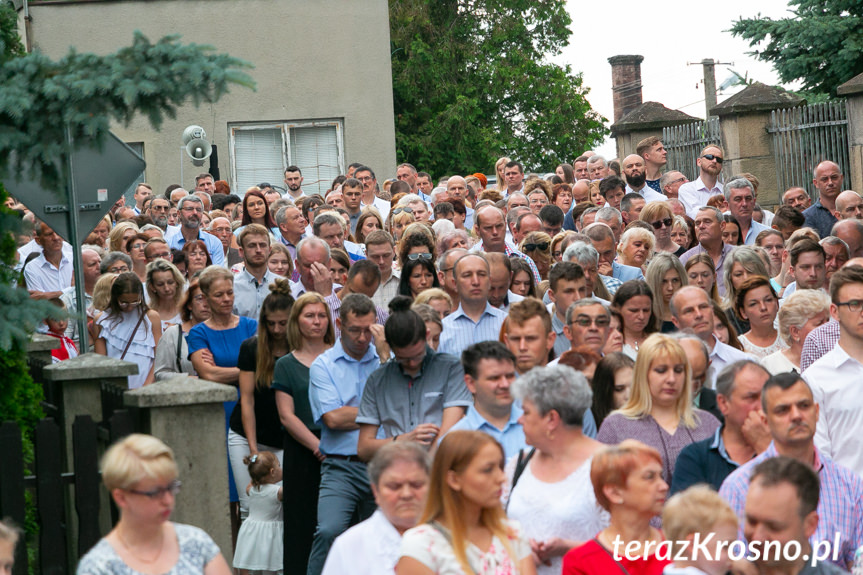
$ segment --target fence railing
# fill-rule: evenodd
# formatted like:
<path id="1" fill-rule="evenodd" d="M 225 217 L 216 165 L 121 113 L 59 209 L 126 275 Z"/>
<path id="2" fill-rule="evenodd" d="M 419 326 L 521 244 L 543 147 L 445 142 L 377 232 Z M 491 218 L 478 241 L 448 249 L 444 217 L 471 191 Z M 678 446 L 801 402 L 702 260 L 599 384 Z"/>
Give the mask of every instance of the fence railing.
<path id="1" fill-rule="evenodd" d="M 696 179 L 699 174 L 696 162 L 700 155 L 702 149 L 706 146 L 712 144 L 721 145 L 721 135 L 719 119 L 713 118 L 705 121 L 663 128 L 662 141 L 668 153 L 666 171 L 680 171 L 691 180 Z"/>
<path id="2" fill-rule="evenodd" d="M 821 161 L 830 160 L 839 165 L 841 173 L 850 176 L 849 134 L 846 104 L 845 100 L 836 100 L 828 102 L 772 111 L 768 131 L 772 134 L 779 194 L 792 187 L 801 187 L 807 190 L 815 200 L 817 192 L 812 183 L 814 169 Z"/>

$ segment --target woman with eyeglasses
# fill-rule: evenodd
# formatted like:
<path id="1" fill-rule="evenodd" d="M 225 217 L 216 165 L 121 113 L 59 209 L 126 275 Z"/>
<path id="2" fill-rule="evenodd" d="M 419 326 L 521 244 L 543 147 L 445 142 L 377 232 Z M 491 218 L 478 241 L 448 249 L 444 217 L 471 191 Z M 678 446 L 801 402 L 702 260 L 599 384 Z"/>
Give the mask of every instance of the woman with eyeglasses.
<path id="1" fill-rule="evenodd" d="M 664 202 L 650 202 L 643 209 L 640 215 L 640 220 L 645 221 L 653 227 L 655 238 L 655 250 L 658 252 L 665 252 L 673 254 L 679 258 L 687 251 L 686 245 L 679 245 L 672 240 L 671 235 L 672 228 L 674 221 L 674 216 L 669 206 Z"/>
<path id="2" fill-rule="evenodd" d="M 420 293 L 429 288 L 439 288 L 440 285 L 434 264 L 431 259 L 420 258 L 416 259 L 412 259 L 408 258 L 404 266 L 401 271 L 401 276 L 399 286 L 399 295 L 408 296 L 415 299 Z"/>
<path id="3" fill-rule="evenodd" d="M 168 573 L 179 575 L 231 575 L 231 570 L 214 541 L 202 530 L 193 526 L 170 522 L 170 518 L 181 484 L 178 480 L 178 470 L 172 450 L 157 438 L 142 434 L 132 434 L 111 446 L 102 458 L 101 467 L 103 481 L 119 511 L 119 520 L 112 530 L 95 545 L 81 560 L 77 568 L 78 575 L 114 575 Z"/>
<path id="4" fill-rule="evenodd" d="M 181 250 L 185 256 L 186 265 L 185 270 L 186 277 L 189 281 L 194 278 L 196 274 L 202 271 L 213 264 L 205 243 L 201 240 L 194 240 L 185 244 Z"/>
<path id="5" fill-rule="evenodd" d="M 669 333 L 677 330 L 676 326 L 672 323 L 670 302 L 675 293 L 682 287 L 688 285 L 687 272 L 677 256 L 667 252 L 660 252 L 654 256 L 647 268 L 645 276 L 646 281 L 655 295 L 653 302 L 653 314 L 661 321 L 660 332 Z"/>
<path id="6" fill-rule="evenodd" d="M 94 352 L 114 358 L 132 362 L 138 364 L 138 374 L 128 376 L 129 390 L 154 382 L 154 364 L 155 350 L 162 333 L 159 314 L 148 308 L 144 300 L 143 284 L 133 272 L 125 272 L 117 276 L 111 287 L 111 298 L 106 312 L 95 321 L 95 329 Z"/>
<path id="7" fill-rule="evenodd" d="M 197 281 L 193 280 L 186 291 L 180 306 L 180 315 L 182 323 L 169 327 L 162 335 L 157 345 L 155 355 L 154 376 L 156 381 L 168 379 L 181 375 L 197 376 L 194 366 L 188 358 L 188 345 L 185 338 L 194 326 L 208 319 L 210 315 L 209 307 Z"/>
<path id="8" fill-rule="evenodd" d="M 553 262 L 551 254 L 551 245 L 552 239 L 546 232 L 530 232 L 524 238 L 519 246 L 519 250 L 533 260 L 540 275 L 540 278 L 544 280 L 548 278 L 548 273 Z"/>
<path id="9" fill-rule="evenodd" d="M 129 238 L 125 243 L 125 251 L 130 257 L 132 261 L 132 270 L 142 282 L 147 282 L 147 277 L 146 269 L 147 267 L 147 262 L 144 248 L 149 240 L 149 237 L 141 233 L 137 233 Z"/>

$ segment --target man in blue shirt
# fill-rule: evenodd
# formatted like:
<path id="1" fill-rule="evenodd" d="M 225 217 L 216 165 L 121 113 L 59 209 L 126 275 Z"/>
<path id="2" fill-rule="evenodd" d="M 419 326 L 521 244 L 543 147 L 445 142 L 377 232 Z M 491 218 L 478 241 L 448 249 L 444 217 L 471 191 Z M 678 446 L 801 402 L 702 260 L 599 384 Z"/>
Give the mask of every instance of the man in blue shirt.
<path id="1" fill-rule="evenodd" d="M 204 210 L 202 200 L 195 195 L 187 195 L 180 200 L 178 206 L 178 215 L 180 226 L 174 234 L 166 234 L 166 240 L 171 249 L 181 250 L 186 243 L 191 241 L 200 240 L 205 243 L 213 265 L 224 266 L 225 262 L 225 255 L 223 246 L 220 240 L 214 235 L 201 231 L 200 227 Z"/>
<path id="2" fill-rule="evenodd" d="M 503 344 L 497 341 L 486 341 L 471 345 L 462 353 L 461 360 L 464 371 L 464 380 L 468 389 L 474 395 L 474 404 L 468 408 L 466 416 L 454 425 L 450 430 L 476 430 L 485 432 L 495 438 L 503 447 L 506 459 L 516 454 L 526 446 L 523 428 L 517 421 L 523 411 L 514 403 L 514 399 L 510 392 L 510 387 L 516 378 L 515 357 Z"/>
<path id="3" fill-rule="evenodd" d="M 371 326 L 376 323 L 376 309 L 371 299 L 364 294 L 350 294 L 342 301 L 337 324 L 341 331 L 341 337 L 333 347 L 317 358 L 311 366 L 309 394 L 314 420 L 321 425 L 320 451 L 326 456 L 321 469 L 321 481 L 318 502 L 318 522 L 308 567 L 307 575 L 320 575 L 327 555 L 334 539 L 348 528 L 355 514 L 362 520 L 368 518 L 376 508 L 365 465 L 357 456 L 359 428 L 355 420 L 367 378 L 381 365 L 372 340 Z"/>

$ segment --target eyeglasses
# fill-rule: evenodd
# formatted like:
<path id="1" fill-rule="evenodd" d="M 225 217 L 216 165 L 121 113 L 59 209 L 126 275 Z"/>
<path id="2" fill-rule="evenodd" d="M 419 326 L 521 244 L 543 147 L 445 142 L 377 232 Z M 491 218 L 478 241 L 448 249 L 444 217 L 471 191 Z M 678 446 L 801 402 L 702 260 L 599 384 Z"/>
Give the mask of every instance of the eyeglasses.
<path id="1" fill-rule="evenodd" d="M 142 299 L 138 299 L 137 301 L 131 302 L 118 302 L 118 306 L 126 308 L 127 307 L 133 307 L 137 306 L 142 303 Z"/>
<path id="2" fill-rule="evenodd" d="M 717 155 L 711 154 L 705 154 L 701 157 L 709 161 L 715 161 L 719 164 L 723 164 L 723 158 Z"/>
<path id="3" fill-rule="evenodd" d="M 680 178 L 679 178 L 668 183 L 670 184 L 667 185 L 673 185 L 673 184 L 686 182 L 687 178 L 685 176 Z"/>
<path id="4" fill-rule="evenodd" d="M 837 307 L 847 306 L 852 313 L 856 313 L 860 312 L 863 307 L 863 300 L 852 300 L 845 302 L 834 302 Z"/>
<path id="5" fill-rule="evenodd" d="M 221 227 L 213 228 L 210 230 L 211 232 L 224 233 L 231 232 L 233 228 L 229 227 L 225 226 L 226 227 Z"/>
<path id="6" fill-rule="evenodd" d="M 161 498 L 164 494 L 169 493 L 172 495 L 177 495 L 182 485 L 181 481 L 175 480 L 163 487 L 159 487 L 149 491 L 142 491 L 130 489 L 126 490 L 130 493 L 144 496 L 154 500 Z"/>
<path id="7" fill-rule="evenodd" d="M 124 273 L 129 271 L 129 268 L 125 266 L 121 266 L 123 267 L 114 267 L 108 268 L 108 272 L 117 274 Z"/>
<path id="8" fill-rule="evenodd" d="M 664 218 L 666 219 L 659 220 L 651 223 L 651 225 L 654 229 L 659 230 L 664 226 L 668 228 L 672 226 L 673 222 L 673 218 Z"/>
<path id="9" fill-rule="evenodd" d="M 171 256 L 170 252 L 163 252 L 159 253 L 155 253 L 150 255 L 151 260 L 159 259 L 159 258 L 168 260 Z"/>
<path id="10" fill-rule="evenodd" d="M 189 212 L 193 212 L 202 213 L 204 212 L 203 208 L 184 207 L 183 206 L 182 211 Z"/>
<path id="11" fill-rule="evenodd" d="M 410 261 L 425 260 L 432 260 L 432 254 L 428 253 L 414 253 L 407 256 Z"/>
<path id="12" fill-rule="evenodd" d="M 413 209 L 409 207 L 405 207 L 401 208 L 397 208 L 392 211 L 392 215 L 397 215 L 403 212 L 411 214 L 413 213 Z"/>
<path id="13" fill-rule="evenodd" d="M 144 248 L 146 244 L 144 243 L 135 243 L 130 246 L 131 249 L 142 249 Z"/>
<path id="14" fill-rule="evenodd" d="M 532 251 L 537 250 L 544 251 L 548 249 L 551 243 L 548 242 L 543 242 L 539 243 L 530 243 L 524 244 L 524 251 Z"/>
<path id="15" fill-rule="evenodd" d="M 600 316 L 593 318 L 586 316 L 579 316 L 574 319 L 572 323 L 576 324 L 581 327 L 588 327 L 593 324 L 600 328 L 606 327 L 610 325 L 610 319 L 606 316 Z"/>

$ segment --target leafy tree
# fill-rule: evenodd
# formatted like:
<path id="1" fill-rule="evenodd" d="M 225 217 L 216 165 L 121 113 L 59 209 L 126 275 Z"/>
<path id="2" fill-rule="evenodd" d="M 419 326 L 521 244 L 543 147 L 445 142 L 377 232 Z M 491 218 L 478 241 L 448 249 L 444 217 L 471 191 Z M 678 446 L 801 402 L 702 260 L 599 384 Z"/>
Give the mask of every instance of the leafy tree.
<path id="1" fill-rule="evenodd" d="M 607 132 L 600 117 L 588 104 L 581 74 L 574 74 L 570 67 L 549 63 L 569 41 L 571 20 L 561 0 L 390 0 L 390 17 L 397 154 L 400 161 L 407 161 L 435 174 L 489 170 L 499 156 L 506 154 L 522 162 L 527 169 L 551 169 L 558 163 L 569 161 L 602 140 Z"/>
<path id="2" fill-rule="evenodd" d="M 863 72 L 863 3 L 855 0 L 790 0 L 791 13 L 789 17 L 776 20 L 759 15 L 753 18 L 742 18 L 736 21 L 731 29 L 732 34 L 750 41 L 750 46 L 759 45 L 759 49 L 750 53 L 760 60 L 772 63 L 783 83 L 802 81 L 804 92 L 830 94 L 835 96 L 837 87 L 846 81 Z"/>

